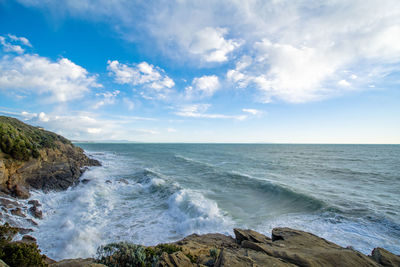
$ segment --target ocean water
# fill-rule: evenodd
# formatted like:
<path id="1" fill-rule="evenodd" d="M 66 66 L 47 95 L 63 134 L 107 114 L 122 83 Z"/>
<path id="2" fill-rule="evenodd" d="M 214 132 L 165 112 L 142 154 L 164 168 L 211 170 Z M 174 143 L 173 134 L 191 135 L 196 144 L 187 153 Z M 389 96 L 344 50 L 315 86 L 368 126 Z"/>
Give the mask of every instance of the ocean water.
<path id="1" fill-rule="evenodd" d="M 104 166 L 91 168 L 80 178 L 90 180 L 64 192 L 34 193 L 31 199 L 39 199 L 43 205 L 44 218 L 32 234 L 37 238 L 40 249 L 50 257 L 56 259 L 94 256 L 99 245 L 115 241 L 127 241 L 147 245 L 178 240 L 189 234 L 217 232 L 232 235 L 234 227 L 251 228 L 269 236 L 272 228 L 285 226 L 312 232 L 342 246 L 351 246 L 367 255 L 377 245 L 400 255 L 400 145 L 298 145 L 270 144 L 266 145 L 250 144 L 104 144 L 88 143 L 79 145 L 89 155 L 101 161 Z"/>

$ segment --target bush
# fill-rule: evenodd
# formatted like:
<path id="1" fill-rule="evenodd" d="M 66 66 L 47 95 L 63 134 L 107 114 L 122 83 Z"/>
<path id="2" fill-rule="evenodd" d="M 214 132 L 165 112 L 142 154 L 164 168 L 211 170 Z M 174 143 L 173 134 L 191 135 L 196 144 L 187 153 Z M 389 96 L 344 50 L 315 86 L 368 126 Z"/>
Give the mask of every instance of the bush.
<path id="1" fill-rule="evenodd" d="M 146 247 L 125 242 L 118 243 L 111 243 L 105 246 L 101 246 L 97 249 L 97 253 L 96 258 L 98 262 L 111 267 L 150 267 L 155 266 L 163 252 L 170 254 L 182 250 L 180 247 L 170 244 L 160 244 L 154 247 Z"/>
<path id="2" fill-rule="evenodd" d="M 28 244 L 15 242 L 11 242 L 14 237 L 18 231 L 18 228 L 12 227 L 7 223 L 2 226 L 0 226 L 0 259 L 4 261 L 8 265 L 11 267 L 22 267 L 39 266 L 37 267 L 46 266 L 44 259 L 45 256 L 42 256 L 36 244 Z"/>
<path id="3" fill-rule="evenodd" d="M 0 258 L 7 264 L 11 267 L 28 267 L 33 266 L 37 267 L 48 266 L 44 261 L 45 256 L 42 256 L 36 244 L 30 244 L 22 243 L 11 242 L 0 245 Z"/>
<path id="4" fill-rule="evenodd" d="M 70 141 L 61 136 L 51 132 L 46 131 L 40 128 L 28 125 L 16 119 L 2 116 L 0 116 L 0 150 L 15 159 L 27 161 L 32 157 L 35 158 L 39 158 L 39 149 L 44 148 L 53 148 L 57 147 L 57 141 L 66 144 L 70 144 Z"/>

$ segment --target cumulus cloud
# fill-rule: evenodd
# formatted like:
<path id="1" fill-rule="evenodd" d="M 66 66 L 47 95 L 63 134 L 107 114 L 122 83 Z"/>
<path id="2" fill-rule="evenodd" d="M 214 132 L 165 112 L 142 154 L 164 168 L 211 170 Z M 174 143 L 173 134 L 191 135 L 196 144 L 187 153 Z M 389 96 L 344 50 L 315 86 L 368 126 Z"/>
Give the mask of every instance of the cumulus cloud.
<path id="1" fill-rule="evenodd" d="M 223 36 L 227 34 L 228 29 L 224 28 L 217 28 L 207 27 L 200 30 L 194 35 L 192 40 L 189 46 L 189 52 L 200 56 L 204 61 L 209 62 L 223 62 L 228 60 L 227 55 L 241 45 L 240 41 L 231 40 L 226 40 Z"/>
<path id="2" fill-rule="evenodd" d="M 14 52 L 20 54 L 24 53 L 25 51 L 23 47 L 22 49 L 22 45 L 31 47 L 31 45 L 29 41 L 24 37 L 18 37 L 14 35 L 9 34 L 6 36 L 0 36 L 0 44 L 5 52 Z"/>
<path id="3" fill-rule="evenodd" d="M 62 58 L 56 61 L 51 61 L 50 59 L 34 54 L 24 54 L 19 56 L 7 55 L 3 56 L 0 60 L 0 88 L 4 90 L 11 90 L 21 92 L 48 95 L 48 100 L 54 102 L 64 102 L 80 98 L 93 87 L 102 87 L 96 81 L 96 76 L 90 75 L 87 70 L 66 58 Z"/>
<path id="4" fill-rule="evenodd" d="M 107 64 L 108 64 L 107 69 L 112 77 L 113 76 L 116 82 L 122 84 L 129 84 L 133 86 L 139 86 L 144 89 L 140 93 L 144 98 L 151 99 L 157 98 L 158 99 L 165 99 L 171 92 L 171 88 L 175 86 L 175 84 L 173 80 L 165 74 L 165 71 L 146 62 L 141 62 L 143 63 L 129 65 L 120 63 L 116 60 L 112 61 L 109 60 Z"/>
<path id="5" fill-rule="evenodd" d="M 259 94 L 258 99 L 266 103 L 275 99 L 291 102 L 304 102 L 322 99 L 330 96 L 344 93 L 354 87 L 367 88 L 369 84 L 379 84 L 392 73 L 399 71 L 400 49 L 400 2 L 396 0 L 363 0 L 291 1 L 287 0 L 247 1 L 230 0 L 226 1 L 152 1 L 144 3 L 128 3 L 124 0 L 108 1 L 66 1 L 61 4 L 49 4 L 48 1 L 18 0 L 26 5 L 57 10 L 61 13 L 65 10 L 71 15 L 96 20 L 105 20 L 112 23 L 124 39 L 131 40 L 139 35 L 154 42 L 158 49 L 178 60 L 195 58 L 207 62 L 221 62 L 238 61 L 236 67 L 227 71 L 227 79 L 239 88 L 258 88 Z M 352 79 L 351 86 L 340 86 L 340 80 L 349 81 L 348 74 L 343 72 L 350 69 L 357 78 L 357 84 Z M 240 65 L 239 53 L 246 56 L 250 64 Z"/>
<path id="6" fill-rule="evenodd" d="M 211 75 L 209 76 L 205 75 L 205 76 L 194 78 L 192 82 L 192 85 L 185 88 L 185 92 L 187 97 L 190 98 L 198 98 L 209 97 L 213 95 L 220 87 L 219 78 L 215 75 Z"/>

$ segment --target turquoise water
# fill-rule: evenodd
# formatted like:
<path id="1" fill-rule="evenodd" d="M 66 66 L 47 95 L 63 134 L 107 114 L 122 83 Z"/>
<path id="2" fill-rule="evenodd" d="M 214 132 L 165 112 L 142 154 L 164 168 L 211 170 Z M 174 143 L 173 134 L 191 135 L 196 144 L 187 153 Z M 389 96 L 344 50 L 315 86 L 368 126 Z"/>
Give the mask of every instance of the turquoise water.
<path id="1" fill-rule="evenodd" d="M 90 181 L 63 192 L 45 194 L 37 192 L 34 197 L 42 201 L 46 216 L 35 232 L 40 248 L 51 257 L 65 258 L 93 256 L 98 245 L 113 241 L 128 240 L 132 242 L 150 245 L 162 242 L 174 241 L 192 233 L 219 232 L 232 235 L 232 227 L 252 228 L 268 235 L 273 227 L 287 226 L 312 232 L 343 246 L 352 246 L 368 255 L 374 247 L 381 246 L 395 253 L 400 254 L 400 145 L 296 145 L 200 144 L 101 144 L 83 143 L 79 145 L 91 156 L 101 161 L 104 166 L 91 168 L 82 178 Z"/>

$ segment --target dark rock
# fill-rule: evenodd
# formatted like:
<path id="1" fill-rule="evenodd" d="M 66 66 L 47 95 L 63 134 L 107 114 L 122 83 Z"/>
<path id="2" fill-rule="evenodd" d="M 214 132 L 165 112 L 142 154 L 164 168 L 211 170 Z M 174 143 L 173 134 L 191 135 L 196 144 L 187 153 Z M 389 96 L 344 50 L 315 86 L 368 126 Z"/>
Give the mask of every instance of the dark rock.
<path id="1" fill-rule="evenodd" d="M 130 183 L 125 179 L 121 178 L 121 179 L 116 180 L 121 183 L 128 184 Z"/>
<path id="2" fill-rule="evenodd" d="M 380 247 L 373 249 L 372 254 L 372 259 L 383 266 L 392 267 L 399 267 L 400 265 L 400 256 L 393 254 L 390 252 L 382 248 L 378 248 Z"/>
<path id="3" fill-rule="evenodd" d="M 22 235 L 32 232 L 33 232 L 33 229 L 27 228 L 18 228 L 18 232 Z"/>
<path id="4" fill-rule="evenodd" d="M 38 207 L 42 206 L 40 202 L 37 200 L 30 200 L 29 199 L 28 204 L 32 205 L 36 207 Z"/>
<path id="5" fill-rule="evenodd" d="M 25 217 L 27 216 L 22 212 L 22 209 L 18 207 L 18 208 L 10 210 L 11 214 L 16 216 Z"/>
<path id="6" fill-rule="evenodd" d="M 31 219 L 25 219 L 33 225 L 37 226 L 39 224 L 37 222 Z"/>
<path id="7" fill-rule="evenodd" d="M 32 206 L 29 210 L 34 217 L 40 219 L 44 218 L 43 217 L 43 214 L 41 210 L 39 210 L 36 206 Z"/>
<path id="8" fill-rule="evenodd" d="M 113 183 L 109 180 L 106 180 L 105 183 L 109 184 Z"/>
<path id="9" fill-rule="evenodd" d="M 86 184 L 90 182 L 92 180 L 88 179 L 83 179 L 82 178 L 81 183 Z"/>
<path id="10" fill-rule="evenodd" d="M 16 201 L 12 200 L 9 198 L 0 198 L 0 203 L 2 206 L 3 207 L 8 209 L 12 208 L 21 207 L 21 205 Z M 6 209 L 5 211 L 7 211 Z"/>
<path id="11" fill-rule="evenodd" d="M 18 198 L 25 199 L 29 198 L 30 196 L 30 194 L 28 190 L 23 186 L 17 184 L 16 186 L 15 184 L 13 191 L 13 195 Z"/>
<path id="12" fill-rule="evenodd" d="M 32 236 L 28 235 L 24 235 L 21 241 L 24 243 L 28 243 L 28 244 L 32 243 L 36 243 L 36 238 Z"/>

